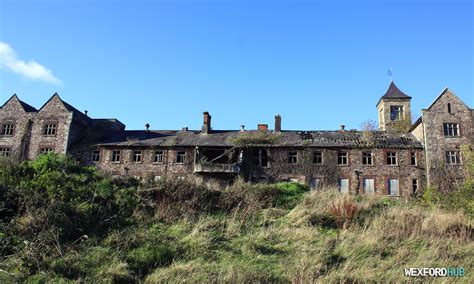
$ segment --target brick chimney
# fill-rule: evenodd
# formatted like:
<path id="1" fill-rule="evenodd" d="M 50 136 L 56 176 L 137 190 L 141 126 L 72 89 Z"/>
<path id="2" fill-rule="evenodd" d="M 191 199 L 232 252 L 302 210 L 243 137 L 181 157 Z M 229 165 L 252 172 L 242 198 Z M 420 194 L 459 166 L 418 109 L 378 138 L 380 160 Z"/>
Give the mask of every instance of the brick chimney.
<path id="1" fill-rule="evenodd" d="M 281 132 L 281 117 L 278 113 L 275 117 L 275 126 L 274 131 L 278 133 L 279 132 Z"/>
<path id="2" fill-rule="evenodd" d="M 266 124 L 258 124 L 258 130 L 264 132 L 268 131 L 268 125 Z"/>
<path id="3" fill-rule="evenodd" d="M 203 113 L 203 120 L 202 133 L 206 133 L 206 134 L 210 132 L 211 130 L 211 115 L 207 111 Z"/>

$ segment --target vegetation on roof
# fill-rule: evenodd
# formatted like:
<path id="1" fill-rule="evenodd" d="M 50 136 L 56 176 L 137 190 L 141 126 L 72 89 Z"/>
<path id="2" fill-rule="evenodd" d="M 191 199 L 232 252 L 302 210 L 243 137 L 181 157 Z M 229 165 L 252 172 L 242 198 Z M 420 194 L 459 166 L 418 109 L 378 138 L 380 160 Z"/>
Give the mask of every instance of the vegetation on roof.
<path id="1" fill-rule="evenodd" d="M 241 146 L 242 147 L 246 146 L 259 145 L 269 145 L 276 144 L 283 136 L 279 133 L 275 133 L 263 131 L 256 132 L 241 132 L 238 136 L 231 139 L 231 143 L 237 146 Z"/>

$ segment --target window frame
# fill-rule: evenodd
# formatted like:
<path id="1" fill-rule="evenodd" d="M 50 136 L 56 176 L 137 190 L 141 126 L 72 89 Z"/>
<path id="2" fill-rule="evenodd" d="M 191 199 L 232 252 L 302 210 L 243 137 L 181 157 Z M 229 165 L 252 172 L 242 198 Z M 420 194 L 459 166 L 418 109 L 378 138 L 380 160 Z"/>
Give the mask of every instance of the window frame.
<path id="1" fill-rule="evenodd" d="M 457 150 L 446 150 L 445 155 L 445 159 L 446 165 L 450 165 L 457 166 L 462 165 L 461 152 Z M 452 163 L 452 157 L 454 157 L 455 163 Z M 453 154 L 454 152 L 454 155 L 450 155 Z"/>
<path id="2" fill-rule="evenodd" d="M 313 151 L 313 164 L 316 165 L 323 165 L 323 152 L 321 151 Z"/>
<path id="3" fill-rule="evenodd" d="M 176 150 L 175 153 L 175 164 L 181 165 L 186 163 L 186 151 L 178 150 Z M 179 159 L 182 158 L 182 160 Z"/>
<path id="4" fill-rule="evenodd" d="M 461 135 L 460 127 L 459 123 L 453 123 L 447 122 L 449 123 L 443 123 L 443 134 L 445 138 L 460 137 Z"/>
<path id="5" fill-rule="evenodd" d="M 39 149 L 38 154 L 41 155 L 52 153 L 54 153 L 54 147 L 52 146 L 40 146 Z"/>
<path id="6" fill-rule="evenodd" d="M 293 165 L 298 164 L 298 151 L 288 151 L 288 164 L 292 164 Z"/>
<path id="7" fill-rule="evenodd" d="M 345 176 L 342 176 L 337 179 L 337 185 L 339 193 L 350 194 L 351 182 L 350 178 Z M 347 180 L 347 192 L 342 192 L 342 184 L 341 180 Z"/>
<path id="8" fill-rule="evenodd" d="M 155 164 L 163 164 L 164 162 L 164 150 L 156 150 L 154 151 L 153 162 Z M 158 157 L 161 157 L 161 159 L 158 159 Z M 161 154 L 158 154 L 159 153 Z"/>
<path id="9" fill-rule="evenodd" d="M 15 135 L 16 126 L 15 123 L 6 122 L 1 125 L 1 131 L 0 136 L 7 137 L 11 137 Z M 8 134 L 5 133 L 7 129 L 12 133 Z M 7 128 L 7 126 L 11 126 L 11 128 Z"/>
<path id="10" fill-rule="evenodd" d="M 337 165 L 340 166 L 348 166 L 349 164 L 349 152 L 347 151 L 338 151 L 337 154 Z M 342 159 L 341 161 L 344 161 L 345 159 L 345 163 L 340 163 L 340 158 Z M 343 154 L 344 154 L 344 156 L 340 156 Z"/>
<path id="11" fill-rule="evenodd" d="M 391 166 L 398 166 L 398 153 L 395 151 L 387 151 L 386 154 L 386 165 Z M 395 163 L 391 163 L 394 161 L 392 161 L 393 157 L 395 159 Z M 394 156 L 390 155 L 393 154 L 394 154 Z"/>
<path id="12" fill-rule="evenodd" d="M 43 125 L 43 136 L 50 137 L 54 137 L 57 135 L 58 129 L 58 123 L 54 122 L 48 122 Z M 51 133 L 52 132 L 54 133 Z"/>
<path id="13" fill-rule="evenodd" d="M 132 150 L 132 162 L 138 164 L 138 163 L 142 163 L 143 159 L 143 151 L 141 150 Z"/>
<path id="14" fill-rule="evenodd" d="M 377 191 L 376 182 L 376 177 L 374 176 L 362 176 L 361 179 L 362 191 L 364 195 L 368 195 L 367 194 L 365 187 L 364 181 L 367 180 L 373 180 L 373 194 L 370 195 L 376 195 Z"/>
<path id="15" fill-rule="evenodd" d="M 91 160 L 94 163 L 99 163 L 101 160 L 101 150 L 99 149 L 97 149 L 92 151 Z M 98 157 L 97 158 L 97 159 L 94 158 Z"/>
<path id="16" fill-rule="evenodd" d="M 12 147 L 6 146 L 0 146 L 0 157 L 10 157 L 12 152 Z"/>
<path id="17" fill-rule="evenodd" d="M 390 120 L 393 121 L 400 121 L 404 119 L 404 106 L 402 105 L 390 105 Z M 396 117 L 394 117 L 394 113 L 398 114 L 398 116 Z M 397 111 L 395 111 L 395 108 L 397 108 Z"/>
<path id="18" fill-rule="evenodd" d="M 122 150 L 111 150 L 111 160 L 110 158 L 111 163 L 121 163 L 121 160 Z"/>
<path id="19" fill-rule="evenodd" d="M 374 164 L 374 155 L 372 151 L 363 151 L 362 154 L 362 165 L 365 166 L 373 166 Z M 366 163 L 369 161 L 370 158 L 370 163 Z M 369 154 L 368 156 L 366 155 Z"/>
<path id="20" fill-rule="evenodd" d="M 413 166 L 418 166 L 418 153 L 414 151 L 413 151 L 411 152 L 410 153 L 410 165 Z"/>

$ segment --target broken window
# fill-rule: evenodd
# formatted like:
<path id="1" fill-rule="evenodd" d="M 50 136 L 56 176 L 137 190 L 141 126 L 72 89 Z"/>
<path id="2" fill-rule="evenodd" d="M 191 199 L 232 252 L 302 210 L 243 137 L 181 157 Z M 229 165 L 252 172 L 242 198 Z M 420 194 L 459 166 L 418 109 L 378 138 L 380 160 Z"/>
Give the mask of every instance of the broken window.
<path id="1" fill-rule="evenodd" d="M 297 151 L 290 151 L 288 154 L 288 163 L 291 164 L 297 164 L 298 162 L 298 156 Z"/>
<path id="2" fill-rule="evenodd" d="M 365 165 L 373 165 L 373 157 L 372 152 L 363 152 L 362 157 L 362 164 Z"/>
<path id="3" fill-rule="evenodd" d="M 397 153 L 395 152 L 387 152 L 387 165 L 397 165 Z"/>
<path id="4" fill-rule="evenodd" d="M 51 123 L 49 124 L 45 124 L 44 128 L 43 135 L 48 136 L 54 136 L 56 135 L 57 125 L 58 124 Z"/>
<path id="5" fill-rule="evenodd" d="M 119 150 L 113 150 L 112 153 L 111 162 L 116 163 L 120 162 L 121 156 L 121 151 Z"/>
<path id="6" fill-rule="evenodd" d="M 154 158 L 154 163 L 162 164 L 163 162 L 163 151 L 159 150 L 161 151 L 155 151 Z"/>
<path id="7" fill-rule="evenodd" d="M 0 147 L 0 156 L 7 157 L 9 157 L 11 152 L 11 149 L 7 147 Z"/>
<path id="8" fill-rule="evenodd" d="M 451 137 L 455 136 L 459 136 L 459 125 L 456 123 L 444 123 L 443 126 L 444 132 L 444 136 Z"/>
<path id="9" fill-rule="evenodd" d="M 2 126 L 2 130 L 1 134 L 4 136 L 12 136 L 14 132 L 14 124 L 3 124 Z"/>
<path id="10" fill-rule="evenodd" d="M 403 118 L 403 106 L 390 106 L 390 116 L 392 121 L 402 120 Z"/>
<path id="11" fill-rule="evenodd" d="M 254 149 L 253 157 L 254 159 L 254 166 L 263 167 L 267 167 L 268 165 L 268 154 L 267 149 Z"/>
<path id="12" fill-rule="evenodd" d="M 100 150 L 93 150 L 92 155 L 92 161 L 95 162 L 99 162 L 100 160 Z"/>
<path id="13" fill-rule="evenodd" d="M 176 154 L 176 164 L 184 164 L 185 162 L 185 158 L 186 154 L 185 151 L 177 151 Z"/>
<path id="14" fill-rule="evenodd" d="M 451 165 L 457 165 L 461 164 L 460 153 L 459 151 L 446 151 L 446 164 Z"/>
<path id="15" fill-rule="evenodd" d="M 322 152 L 314 152 L 313 155 L 313 164 L 321 165 L 323 162 L 322 156 Z"/>
<path id="16" fill-rule="evenodd" d="M 411 165 L 417 166 L 415 165 L 417 165 L 417 161 L 416 152 L 411 152 Z"/>
<path id="17" fill-rule="evenodd" d="M 141 163 L 142 159 L 142 151 L 140 150 L 134 150 L 133 152 L 132 161 L 135 163 Z"/>
<path id="18" fill-rule="evenodd" d="M 348 153 L 346 152 L 338 152 L 337 157 L 338 166 L 339 165 L 347 165 L 348 163 Z"/>

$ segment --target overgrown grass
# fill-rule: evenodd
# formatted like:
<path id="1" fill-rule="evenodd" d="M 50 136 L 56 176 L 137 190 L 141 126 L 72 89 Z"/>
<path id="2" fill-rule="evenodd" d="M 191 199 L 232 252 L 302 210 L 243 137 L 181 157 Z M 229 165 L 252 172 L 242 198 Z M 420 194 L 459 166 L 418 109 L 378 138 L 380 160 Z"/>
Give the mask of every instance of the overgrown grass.
<path id="1" fill-rule="evenodd" d="M 251 185 L 241 182 L 225 188 L 200 183 L 194 180 L 165 179 L 158 182 L 141 185 L 132 180 L 110 180 L 91 169 L 80 167 L 73 161 L 61 156 L 45 156 L 38 161 L 19 165 L 5 164 L 0 167 L 0 253 L 0 282 L 31 282 L 35 283 L 79 281 L 84 282 L 200 282 L 295 282 L 299 283 L 324 282 L 402 282 L 416 280 L 405 278 L 402 269 L 412 267 L 463 267 L 467 273 L 464 278 L 429 278 L 417 279 L 424 282 L 451 281 L 472 283 L 474 244 L 472 240 L 472 220 L 461 210 L 448 211 L 437 206 L 429 206 L 419 200 L 397 200 L 386 197 L 342 196 L 333 188 L 310 192 L 306 186 L 293 183 Z"/>

